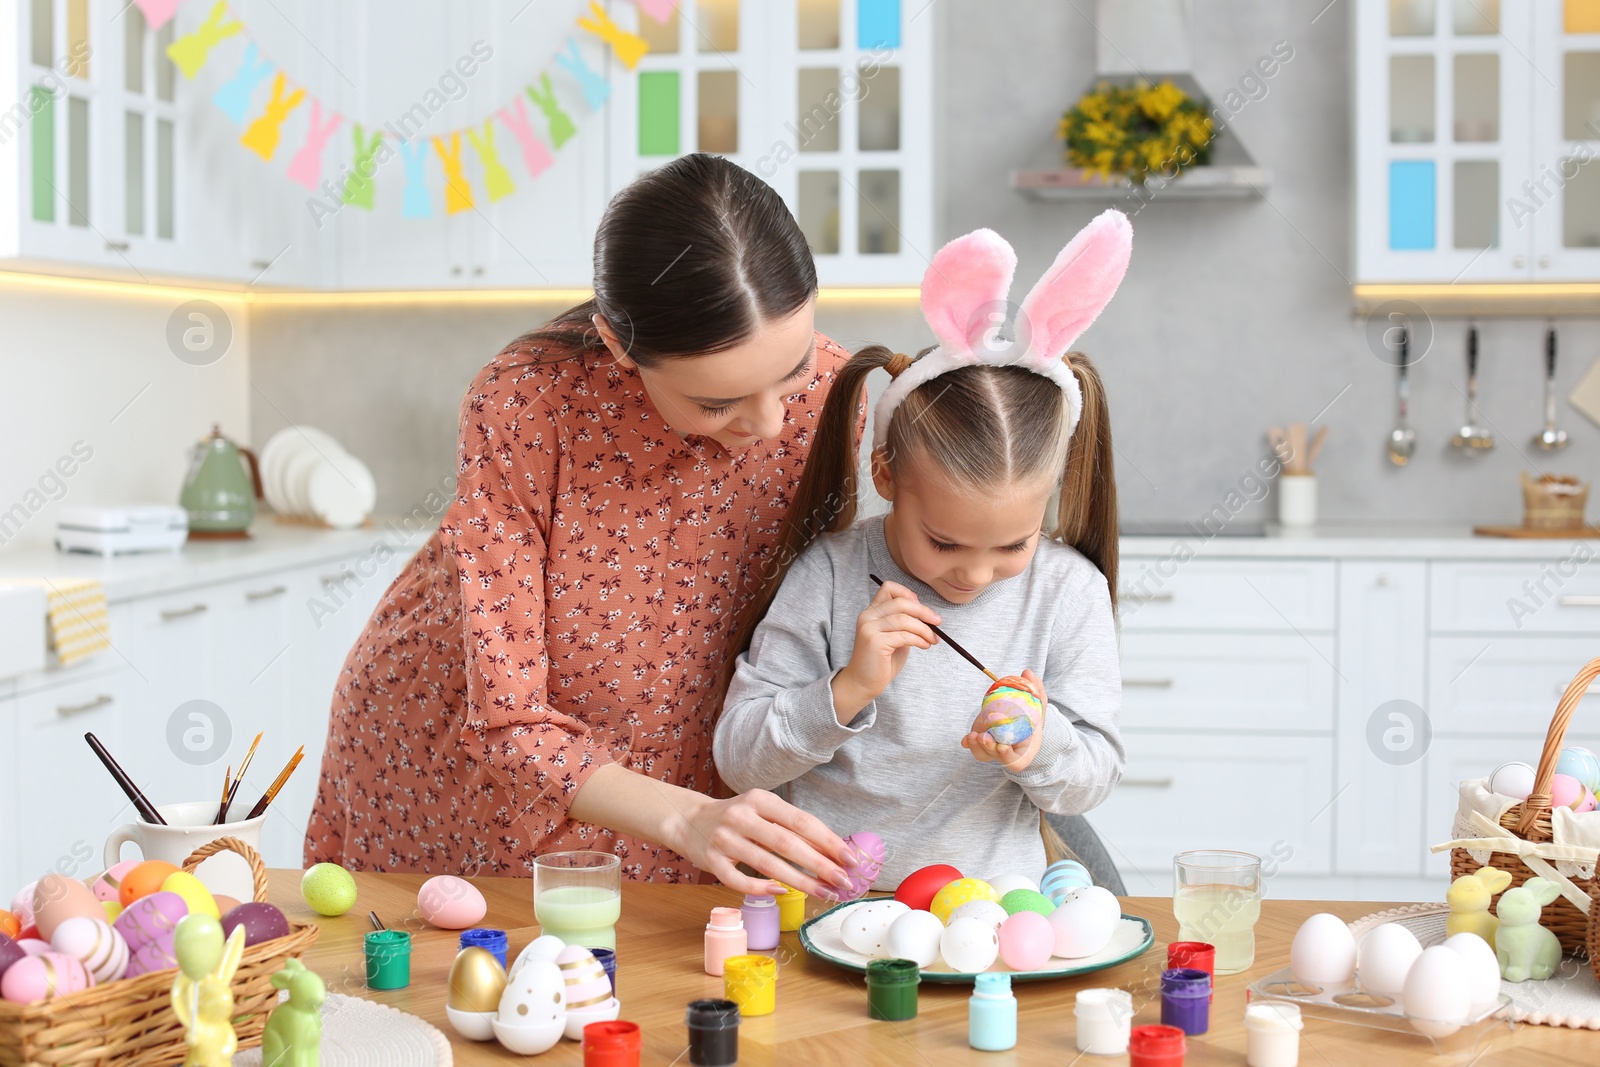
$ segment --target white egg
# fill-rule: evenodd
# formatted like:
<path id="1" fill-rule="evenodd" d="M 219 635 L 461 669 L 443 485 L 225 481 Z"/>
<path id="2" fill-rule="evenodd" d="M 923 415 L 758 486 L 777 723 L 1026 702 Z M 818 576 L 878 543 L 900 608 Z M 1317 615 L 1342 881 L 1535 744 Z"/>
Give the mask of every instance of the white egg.
<path id="1" fill-rule="evenodd" d="M 939 958 L 941 938 L 945 928 L 936 916 L 927 911 L 912 910 L 898 916 L 892 923 L 889 930 L 888 947 L 891 957 L 912 960 L 921 968 L 929 967 Z"/>
<path id="2" fill-rule="evenodd" d="M 554 961 L 540 957 L 526 959 L 499 998 L 493 1029 L 496 1037 L 506 1048 L 523 1055 L 535 1054 L 548 1050 L 561 1040 L 566 1023 L 565 984 L 561 970 Z"/>
<path id="3" fill-rule="evenodd" d="M 1457 952 L 1464 958 L 1471 1013 L 1475 1014 L 1497 1004 L 1501 989 L 1501 975 L 1495 950 L 1479 935 L 1467 931 L 1450 936 L 1443 945 Z"/>
<path id="4" fill-rule="evenodd" d="M 528 943 L 517 956 L 508 970 L 508 979 L 516 974 L 521 967 L 530 959 L 540 958 L 547 959 L 553 962 L 566 946 L 563 940 L 552 934 L 544 934 Z"/>
<path id="5" fill-rule="evenodd" d="M 1363 938 L 1358 948 L 1357 975 L 1362 988 L 1366 991 L 1387 996 L 1398 996 L 1403 990 L 1407 974 L 1422 950 L 1421 944 L 1411 931 L 1398 923 L 1386 923 L 1374 929 Z"/>
<path id="6" fill-rule="evenodd" d="M 1024 875 L 1012 873 L 984 880 L 994 889 L 998 898 L 1003 898 L 1007 892 L 1017 889 L 1026 889 L 1037 892 L 1040 888 L 1036 881 Z"/>
<path id="7" fill-rule="evenodd" d="M 97 984 L 113 981 L 122 977 L 129 961 L 129 948 L 123 936 L 103 919 L 76 916 L 65 919 L 56 928 L 50 942 L 54 949 L 82 962 Z"/>
<path id="8" fill-rule="evenodd" d="M 940 955 L 951 970 L 964 973 L 975 973 L 987 970 L 998 959 L 999 943 L 997 929 L 977 919 L 954 919 L 941 933 L 939 948 Z"/>
<path id="9" fill-rule="evenodd" d="M 1491 792 L 1518 800 L 1525 800 L 1533 788 L 1536 775 L 1535 769 L 1526 763 L 1518 762 L 1509 762 L 1499 766 L 1490 774 L 1488 787 Z"/>
<path id="10" fill-rule="evenodd" d="M 891 898 L 856 905 L 846 912 L 841 925 L 841 937 L 851 950 L 869 958 L 881 958 L 889 955 L 887 943 L 889 929 L 896 918 L 910 910 L 903 902 Z"/>
<path id="11" fill-rule="evenodd" d="M 1071 891 L 1048 917 L 1055 932 L 1054 955 L 1069 958 L 1088 957 L 1103 950 L 1114 936 L 1120 917 L 1120 904 L 1114 895 L 1102 887 L 1090 886 Z"/>
<path id="12" fill-rule="evenodd" d="M 973 900 L 959 906 L 951 912 L 950 918 L 952 922 L 959 918 L 971 918 L 986 922 L 997 927 L 1010 916 L 998 902 L 986 900 Z"/>
<path id="13" fill-rule="evenodd" d="M 1413 1028 L 1429 1037 L 1442 1038 L 1454 1033 L 1467 1018 L 1472 1005 L 1466 969 L 1463 965 L 1463 954 L 1442 944 L 1425 949 L 1408 974 L 1403 990 L 1402 1003 Z"/>
<path id="14" fill-rule="evenodd" d="M 1292 974 L 1297 981 L 1319 986 L 1336 986 L 1350 982 L 1354 976 L 1357 962 L 1357 947 L 1352 933 L 1344 921 L 1329 913 L 1316 913 L 1303 922 L 1292 941 L 1290 956 Z"/>

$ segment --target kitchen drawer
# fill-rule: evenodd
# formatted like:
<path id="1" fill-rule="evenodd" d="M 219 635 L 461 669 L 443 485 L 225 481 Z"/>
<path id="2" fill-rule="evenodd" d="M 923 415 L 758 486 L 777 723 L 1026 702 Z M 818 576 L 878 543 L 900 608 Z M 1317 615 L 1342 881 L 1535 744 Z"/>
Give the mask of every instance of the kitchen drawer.
<path id="1" fill-rule="evenodd" d="M 1124 635 L 1122 646 L 1123 703 L 1122 724 L 1125 729 L 1331 732 L 1334 724 L 1333 639 L 1330 635 L 1252 634 L 1231 636 L 1187 633 L 1133 632 Z"/>
<path id="2" fill-rule="evenodd" d="M 1429 680 L 1427 708 L 1434 732 L 1544 735 L 1562 693 L 1581 667 L 1600 652 L 1600 640 L 1574 637 L 1434 637 L 1429 640 Z M 1573 743 L 1594 746 L 1600 739 L 1600 687 L 1592 686 L 1575 713 L 1568 732 Z M 1537 748 L 1530 756 L 1506 756 L 1536 762 Z"/>
<path id="3" fill-rule="evenodd" d="M 1440 562 L 1431 564 L 1431 630 L 1440 633 L 1600 633 L 1600 561 L 1585 562 L 1569 553 L 1560 560 L 1456 563 Z M 1594 551 L 1586 545 L 1582 546 L 1586 555 Z"/>
<path id="4" fill-rule="evenodd" d="M 1321 561 L 1199 560 L 1180 562 L 1174 558 L 1124 558 L 1119 583 L 1119 612 L 1124 630 L 1170 629 L 1284 631 L 1331 631 L 1335 624 L 1335 564 Z"/>
<path id="5" fill-rule="evenodd" d="M 1170 894 L 1172 857 L 1180 851 L 1199 848 L 1234 848 L 1269 857 L 1280 840 L 1293 852 L 1281 865 L 1286 874 L 1324 874 L 1330 872 L 1334 790 L 1330 746 L 1326 738 L 1241 734 L 1224 737 L 1172 732 L 1129 737 L 1126 772 L 1111 798 L 1087 815 L 1123 872 L 1131 894 Z"/>

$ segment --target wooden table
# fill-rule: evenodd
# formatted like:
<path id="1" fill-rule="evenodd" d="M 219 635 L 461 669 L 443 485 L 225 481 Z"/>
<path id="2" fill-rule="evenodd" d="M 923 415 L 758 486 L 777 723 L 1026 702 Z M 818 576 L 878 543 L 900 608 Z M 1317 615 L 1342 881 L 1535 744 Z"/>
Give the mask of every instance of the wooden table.
<path id="1" fill-rule="evenodd" d="M 968 987 L 923 984 L 916 1019 L 892 1024 L 868 1019 L 864 978 L 806 955 L 793 932 L 782 935 L 777 1013 L 744 1020 L 739 1035 L 741 1065 L 895 1065 L 981 1064 L 985 1067 L 1078 1063 L 1073 1006 L 1077 989 L 1111 985 L 1135 991 L 1136 1025 L 1159 1022 L 1159 1001 L 1148 994 L 1165 962 L 1165 944 L 1177 935 L 1169 899 L 1129 897 L 1123 909 L 1152 921 L 1157 943 L 1140 958 L 1082 978 L 1018 984 L 1019 1044 L 1007 1053 L 979 1053 L 966 1043 Z M 458 1037 L 444 1016 L 446 978 L 459 934 L 432 928 L 416 917 L 416 895 L 422 876 L 358 874 L 359 903 L 348 915 L 330 919 L 314 916 L 298 896 L 299 871 L 270 871 L 270 899 L 295 917 L 316 920 L 322 932 L 304 958 L 334 992 L 367 997 L 424 1017 L 449 1036 L 462 1067 L 523 1060 L 492 1042 L 476 1043 Z M 640 1024 L 644 1041 L 644 1065 L 687 1064 L 684 1010 L 690 1000 L 722 996 L 722 981 L 702 972 L 703 929 L 712 906 L 740 904 L 741 898 L 725 888 L 628 883 L 618 930 L 617 983 L 623 1018 Z M 1426 1039 L 1309 1019 L 1301 1039 L 1301 1063 L 1310 1067 L 1388 1067 L 1393 1064 L 1570 1065 L 1600 1061 L 1600 1033 L 1533 1026 L 1495 1027 L 1478 1047 L 1436 1057 Z M 1330 911 L 1348 921 L 1387 908 L 1385 904 L 1268 900 L 1257 928 L 1257 964 L 1249 973 L 1218 979 L 1209 1033 L 1189 1038 L 1187 1064 L 1245 1064 L 1246 1038 L 1242 1023 L 1247 983 L 1287 965 L 1289 944 L 1301 920 L 1316 911 Z M 376 993 L 365 988 L 361 938 L 370 929 L 369 908 L 391 927 L 413 931 L 412 985 L 402 990 Z M 474 878 L 490 904 L 484 925 L 507 929 L 513 957 L 536 933 L 529 879 Z M 580 1045 L 565 1041 L 536 1061 L 549 1066 L 582 1064 Z M 1082 1067 L 1127 1062 L 1125 1057 L 1081 1056 Z"/>

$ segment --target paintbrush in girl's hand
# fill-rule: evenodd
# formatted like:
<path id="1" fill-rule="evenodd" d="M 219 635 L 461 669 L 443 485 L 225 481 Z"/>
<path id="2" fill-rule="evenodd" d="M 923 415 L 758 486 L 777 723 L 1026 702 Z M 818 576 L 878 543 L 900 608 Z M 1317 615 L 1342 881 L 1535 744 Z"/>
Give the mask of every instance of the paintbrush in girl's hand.
<path id="1" fill-rule="evenodd" d="M 1001 680 L 985 667 L 981 662 L 958 643 L 951 638 L 937 626 L 928 624 L 933 632 L 956 652 L 981 671 L 994 682 Z M 869 577 L 880 587 L 885 583 L 877 575 L 869 573 Z"/>

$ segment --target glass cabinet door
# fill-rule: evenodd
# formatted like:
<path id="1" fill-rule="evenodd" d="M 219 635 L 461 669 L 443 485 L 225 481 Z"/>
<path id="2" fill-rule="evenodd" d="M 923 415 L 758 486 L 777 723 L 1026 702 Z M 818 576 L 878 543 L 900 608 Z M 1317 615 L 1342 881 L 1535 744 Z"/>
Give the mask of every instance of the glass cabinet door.
<path id="1" fill-rule="evenodd" d="M 1537 235 L 1532 265 L 1535 279 L 1548 281 L 1593 280 L 1600 276 L 1600 3 L 1593 0 L 1551 0 L 1536 5 L 1534 62 L 1547 76 L 1534 82 L 1533 163 L 1528 186 L 1519 192 L 1519 214 L 1527 214 Z"/>

